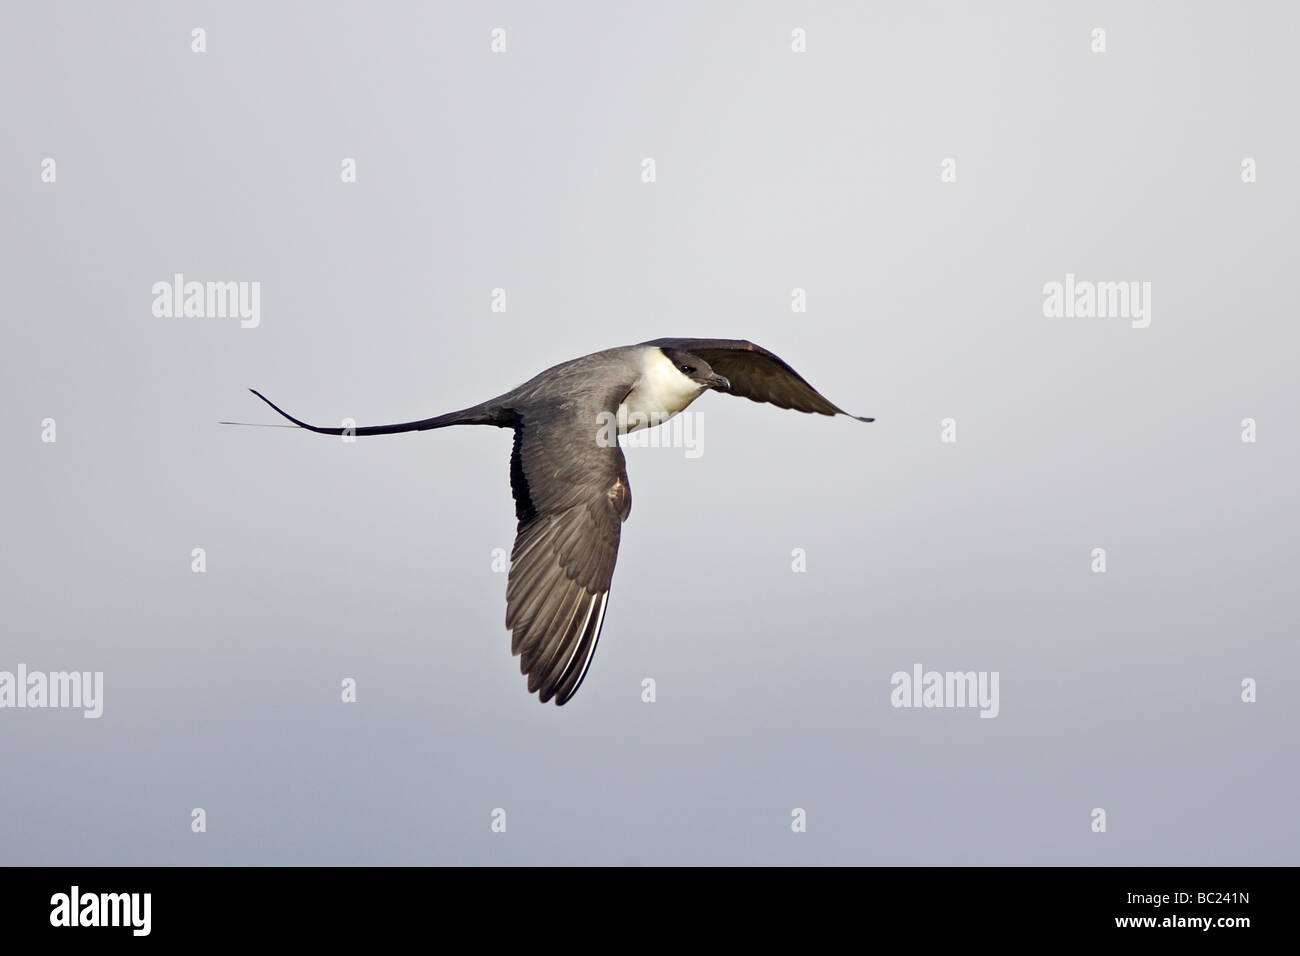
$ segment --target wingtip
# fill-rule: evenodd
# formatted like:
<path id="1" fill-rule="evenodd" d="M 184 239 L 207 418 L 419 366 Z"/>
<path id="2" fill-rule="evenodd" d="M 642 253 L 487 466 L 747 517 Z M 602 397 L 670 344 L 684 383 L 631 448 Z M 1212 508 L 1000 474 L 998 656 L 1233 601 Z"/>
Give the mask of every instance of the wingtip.
<path id="1" fill-rule="evenodd" d="M 858 420 L 864 422 L 870 423 L 875 421 L 875 418 L 873 417 L 851 416 Z"/>

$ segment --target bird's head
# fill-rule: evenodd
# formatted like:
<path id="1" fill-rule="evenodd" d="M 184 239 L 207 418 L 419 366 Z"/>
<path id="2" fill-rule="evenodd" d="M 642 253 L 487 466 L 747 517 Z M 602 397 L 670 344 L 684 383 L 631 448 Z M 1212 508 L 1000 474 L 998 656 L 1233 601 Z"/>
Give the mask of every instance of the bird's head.
<path id="1" fill-rule="evenodd" d="M 694 354 L 674 348 L 663 348 L 661 350 L 679 372 L 703 388 L 711 388 L 727 392 L 730 388 L 730 381 L 725 377 L 716 373 L 708 363 Z"/>

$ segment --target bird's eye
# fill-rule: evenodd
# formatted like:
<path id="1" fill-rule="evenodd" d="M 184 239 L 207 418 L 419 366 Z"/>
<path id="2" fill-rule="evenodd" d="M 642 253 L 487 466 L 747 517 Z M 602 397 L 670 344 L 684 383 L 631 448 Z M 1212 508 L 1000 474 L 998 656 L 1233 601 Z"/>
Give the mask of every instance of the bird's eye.
<path id="1" fill-rule="evenodd" d="M 692 374 L 695 372 L 695 368 L 691 366 L 687 365 L 682 365 L 681 368 L 682 371 L 688 374 Z"/>

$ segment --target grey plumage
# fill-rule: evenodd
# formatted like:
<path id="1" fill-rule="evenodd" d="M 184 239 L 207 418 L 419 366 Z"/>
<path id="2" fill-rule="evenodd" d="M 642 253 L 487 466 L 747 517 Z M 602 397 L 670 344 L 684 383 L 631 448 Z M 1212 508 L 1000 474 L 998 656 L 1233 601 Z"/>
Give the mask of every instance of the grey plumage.
<path id="1" fill-rule="evenodd" d="M 666 414 L 673 415 L 709 387 L 725 390 L 757 402 L 823 415 L 845 414 L 772 352 L 743 340 L 668 338 L 591 354 L 548 369 L 514 389 L 477 406 L 423 420 L 351 429 L 356 436 L 427 430 L 461 424 L 495 425 L 515 430 L 510 475 L 518 523 L 507 584 L 506 626 L 512 633 L 511 653 L 519 656 L 529 691 L 563 706 L 576 693 L 589 668 L 605 617 L 623 523 L 631 512 L 631 494 L 623 454 L 617 443 L 602 439 L 602 415 L 617 415 L 623 403 L 664 401 Z M 291 417 L 257 391 L 253 393 L 294 424 L 317 433 L 339 435 L 345 429 L 316 427 Z M 661 378 L 681 372 L 681 379 L 662 384 Z"/>

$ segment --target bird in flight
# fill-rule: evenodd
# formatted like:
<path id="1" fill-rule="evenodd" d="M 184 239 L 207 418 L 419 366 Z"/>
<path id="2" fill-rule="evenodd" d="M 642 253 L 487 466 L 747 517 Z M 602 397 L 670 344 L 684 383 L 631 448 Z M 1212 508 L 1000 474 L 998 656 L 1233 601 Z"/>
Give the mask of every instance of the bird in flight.
<path id="1" fill-rule="evenodd" d="M 506 626 L 512 633 L 511 652 L 520 657 L 529 692 L 562 706 L 575 695 L 590 666 L 604 620 L 623 524 L 630 514 L 631 496 L 625 461 L 616 436 L 667 421 L 710 388 L 782 408 L 831 416 L 847 413 L 821 395 L 787 363 L 768 350 L 744 340 L 667 338 L 597 352 L 551 367 L 516 388 L 479 405 L 427 419 L 388 425 L 345 428 L 317 427 L 290 416 L 255 389 L 252 393 L 296 426 L 321 434 L 367 436 L 426 430 L 456 425 L 487 425 L 514 429 L 510 476 L 518 523 L 507 584 Z"/>

